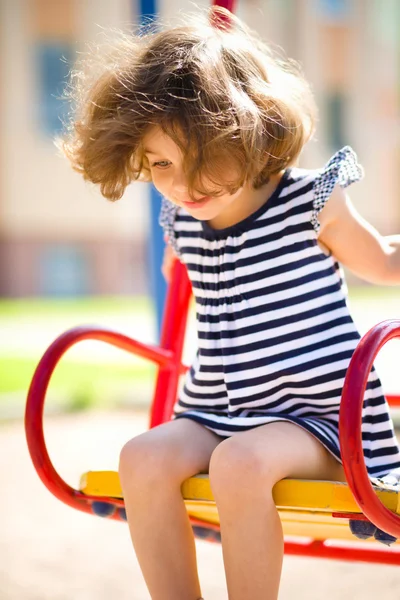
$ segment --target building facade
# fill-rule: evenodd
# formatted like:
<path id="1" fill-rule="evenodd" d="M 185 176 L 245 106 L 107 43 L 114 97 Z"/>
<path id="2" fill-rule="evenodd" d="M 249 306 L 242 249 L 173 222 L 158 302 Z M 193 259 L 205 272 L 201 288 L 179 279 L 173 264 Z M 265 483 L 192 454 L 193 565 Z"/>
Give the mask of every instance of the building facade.
<path id="1" fill-rule="evenodd" d="M 147 287 L 149 222 L 148 207 L 149 185 L 140 183 L 132 184 L 116 205 L 104 199 L 96 188 L 84 182 L 55 147 L 54 138 L 60 131 L 68 107 L 62 99 L 63 87 L 77 55 L 105 29 L 128 29 L 139 20 L 139 0 L 0 0 L 0 260 L 0 295 L 7 296 L 142 293 Z M 366 178 L 350 192 L 357 209 L 384 234 L 400 233 L 400 100 L 400 3 L 395 0 L 237 0 L 237 14 L 267 40 L 284 49 L 289 56 L 301 62 L 306 76 L 311 82 L 321 112 L 315 140 L 309 143 L 301 158 L 301 167 L 321 167 L 337 149 L 346 144 L 353 145 L 366 171 Z M 180 12 L 194 11 L 194 4 L 188 0 L 158 0 L 160 17 L 172 18 Z M 197 0 L 197 7 L 207 7 L 209 1 Z"/>

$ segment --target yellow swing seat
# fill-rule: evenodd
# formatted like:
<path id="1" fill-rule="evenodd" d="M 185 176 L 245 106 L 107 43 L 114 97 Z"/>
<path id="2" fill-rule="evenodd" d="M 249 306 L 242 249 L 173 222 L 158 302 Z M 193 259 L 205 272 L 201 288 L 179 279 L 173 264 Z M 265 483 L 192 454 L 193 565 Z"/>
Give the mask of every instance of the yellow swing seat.
<path id="1" fill-rule="evenodd" d="M 347 483 L 341 482 L 286 479 L 277 483 L 273 490 L 273 496 L 280 515 L 285 536 L 311 537 L 316 540 L 336 539 L 354 541 L 355 539 L 349 528 L 348 518 L 358 519 L 362 515 Z M 211 525 L 219 525 L 219 517 L 207 474 L 200 474 L 187 479 L 182 486 L 182 493 L 188 513 L 193 518 Z M 104 497 L 123 498 L 118 472 L 109 471 L 90 471 L 82 475 L 79 490 L 86 495 Z M 396 490 L 376 489 L 376 493 L 383 505 L 396 514 L 400 515 L 400 493 Z M 400 545 L 400 539 L 395 543 Z"/>

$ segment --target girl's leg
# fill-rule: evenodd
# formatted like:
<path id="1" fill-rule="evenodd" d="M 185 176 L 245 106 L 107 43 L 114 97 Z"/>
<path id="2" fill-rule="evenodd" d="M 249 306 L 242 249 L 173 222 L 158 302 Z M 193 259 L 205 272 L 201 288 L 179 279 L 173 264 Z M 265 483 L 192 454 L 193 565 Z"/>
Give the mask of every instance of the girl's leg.
<path id="1" fill-rule="evenodd" d="M 196 565 L 196 554 L 193 534 L 181 494 L 181 485 L 185 479 L 200 472 L 207 472 L 211 454 L 221 440 L 217 435 L 189 419 L 182 418 L 156 427 L 134 438 L 123 447 L 121 454 L 119 471 L 131 536 L 138 560 L 152 600 L 198 600 L 201 594 Z"/>
<path id="2" fill-rule="evenodd" d="M 275 422 L 233 436 L 223 441 L 213 453 L 210 463 L 210 482 L 217 504 L 220 518 L 223 553 L 227 581 L 229 600 L 277 600 L 283 555 L 283 537 L 280 519 L 272 497 L 272 487 L 280 480 L 287 477 L 311 479 L 345 480 L 343 468 L 313 436 L 294 424 L 286 422 Z"/>

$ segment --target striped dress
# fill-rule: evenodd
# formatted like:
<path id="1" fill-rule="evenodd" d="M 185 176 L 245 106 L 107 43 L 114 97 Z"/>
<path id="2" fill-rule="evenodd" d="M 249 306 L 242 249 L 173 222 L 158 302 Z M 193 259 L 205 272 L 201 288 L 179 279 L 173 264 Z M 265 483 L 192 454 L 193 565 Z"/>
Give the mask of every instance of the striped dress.
<path id="1" fill-rule="evenodd" d="M 360 336 L 349 312 L 343 273 L 334 256 L 325 253 L 317 242 L 319 228 L 318 215 L 337 183 L 344 187 L 361 178 L 362 172 L 352 148 L 346 147 L 334 155 L 325 168 L 318 170 L 288 168 L 269 200 L 254 213 L 239 223 L 222 230 L 215 230 L 164 199 L 160 219 L 161 224 L 178 257 L 187 267 L 196 302 L 198 341 L 198 352 L 185 381 L 174 410 L 174 418 L 190 418 L 224 437 L 275 421 L 288 421 L 302 427 L 318 439 L 337 460 L 341 461 L 338 434 L 339 405 L 347 367 Z M 400 455 L 388 409 L 375 369 L 370 374 L 364 402 L 362 436 L 367 469 L 370 476 L 381 477 L 400 467 Z"/>

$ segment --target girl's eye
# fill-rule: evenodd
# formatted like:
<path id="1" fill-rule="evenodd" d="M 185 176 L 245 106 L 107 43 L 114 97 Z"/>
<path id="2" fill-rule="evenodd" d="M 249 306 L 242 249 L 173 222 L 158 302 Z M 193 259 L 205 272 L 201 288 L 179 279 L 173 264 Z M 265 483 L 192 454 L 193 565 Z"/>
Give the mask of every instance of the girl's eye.
<path id="1" fill-rule="evenodd" d="M 168 161 L 159 161 L 157 162 L 153 162 L 151 166 L 153 167 L 164 168 L 168 167 L 171 163 Z"/>

